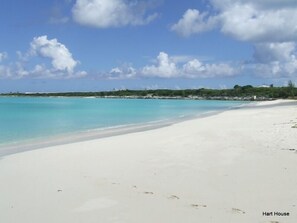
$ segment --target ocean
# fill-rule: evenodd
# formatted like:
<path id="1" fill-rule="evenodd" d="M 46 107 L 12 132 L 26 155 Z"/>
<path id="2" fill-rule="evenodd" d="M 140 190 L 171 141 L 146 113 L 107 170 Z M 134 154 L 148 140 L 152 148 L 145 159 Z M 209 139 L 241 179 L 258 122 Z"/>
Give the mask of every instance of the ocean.
<path id="1" fill-rule="evenodd" d="M 159 122 L 178 119 L 184 117 L 194 116 L 213 111 L 221 111 L 245 103 L 238 101 L 218 101 L 196 100 L 186 100 L 128 99 L 79 98 L 51 97 L 0 97 L 0 146 L 4 146 L 12 143 L 21 143 L 28 140 L 38 140 L 65 134 L 78 133 L 93 130 L 101 130 L 137 124 L 141 124 Z"/>

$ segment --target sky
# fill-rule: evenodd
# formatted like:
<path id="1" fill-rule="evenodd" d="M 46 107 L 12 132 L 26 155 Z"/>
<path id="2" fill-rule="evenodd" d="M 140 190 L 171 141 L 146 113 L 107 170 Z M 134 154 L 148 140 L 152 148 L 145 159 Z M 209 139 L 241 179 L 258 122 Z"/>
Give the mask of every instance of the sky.
<path id="1" fill-rule="evenodd" d="M 285 86 L 289 80 L 297 83 L 297 0 L 185 0 L 181 1 L 159 0 L 11 0 L 1 0 L 0 9 L 0 92 L 55 92 L 78 91 L 98 91 L 120 89 L 160 89 L 167 88 L 174 89 L 197 88 L 232 88 L 235 84 L 257 86 L 266 85 Z"/>

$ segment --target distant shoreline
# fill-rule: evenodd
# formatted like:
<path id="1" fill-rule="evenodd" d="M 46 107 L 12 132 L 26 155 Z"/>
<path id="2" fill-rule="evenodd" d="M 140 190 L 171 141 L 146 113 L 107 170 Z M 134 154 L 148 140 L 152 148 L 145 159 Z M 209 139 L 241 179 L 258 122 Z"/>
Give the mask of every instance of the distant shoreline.
<path id="1" fill-rule="evenodd" d="M 167 97 L 157 96 L 153 97 L 139 96 L 58 96 L 38 95 L 39 94 L 33 95 L 29 94 L 31 95 L 21 94 L 23 95 L 0 95 L 0 97 L 37 97 L 58 98 L 88 98 L 109 99 L 137 99 L 166 100 L 213 100 L 234 101 L 268 101 L 277 100 L 277 98 L 266 98 L 260 97 L 262 98 L 244 97 L 194 97 L 196 96 L 190 97 Z"/>
<path id="2" fill-rule="evenodd" d="M 293 87 L 272 87 L 274 86 L 266 87 L 254 87 L 250 85 L 243 86 L 235 85 L 234 88 L 228 89 L 208 89 L 204 88 L 196 89 L 187 89 L 179 90 L 167 89 L 145 90 L 131 90 L 127 89 L 123 90 L 103 91 L 93 92 L 32 92 L 27 92 L 23 93 L 19 92 L 2 93 L 0 96 L 4 96 L 37 97 L 85 97 L 89 98 L 91 97 L 98 98 L 143 99 L 165 99 L 188 100 L 230 100 L 253 101 L 268 101 L 278 99 L 296 99 L 297 92 L 297 88 Z"/>

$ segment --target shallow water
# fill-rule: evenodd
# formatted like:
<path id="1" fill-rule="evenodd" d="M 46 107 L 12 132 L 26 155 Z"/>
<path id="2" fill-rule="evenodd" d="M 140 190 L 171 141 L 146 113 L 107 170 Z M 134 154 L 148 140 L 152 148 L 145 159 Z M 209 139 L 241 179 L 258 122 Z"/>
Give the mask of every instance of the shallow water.
<path id="1" fill-rule="evenodd" d="M 127 99 L 78 98 L 61 98 L 39 97 L 0 97 L 0 145 L 11 143 L 17 143 L 28 140 L 40 139 L 63 134 L 76 133 L 90 130 L 106 128 L 151 122 L 168 120 L 200 114 L 212 111 L 221 111 L 241 104 L 244 102 L 232 101 L 215 101 L 183 100 Z"/>

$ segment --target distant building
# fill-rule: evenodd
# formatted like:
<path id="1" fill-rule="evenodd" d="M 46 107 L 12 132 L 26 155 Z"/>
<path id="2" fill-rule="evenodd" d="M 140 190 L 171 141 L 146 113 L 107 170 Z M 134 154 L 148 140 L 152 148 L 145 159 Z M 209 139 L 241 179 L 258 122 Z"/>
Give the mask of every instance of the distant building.
<path id="1" fill-rule="evenodd" d="M 265 88 L 269 88 L 270 86 L 271 85 L 267 85 L 263 84 L 264 85 L 256 86 L 260 88 L 260 87 Z"/>

